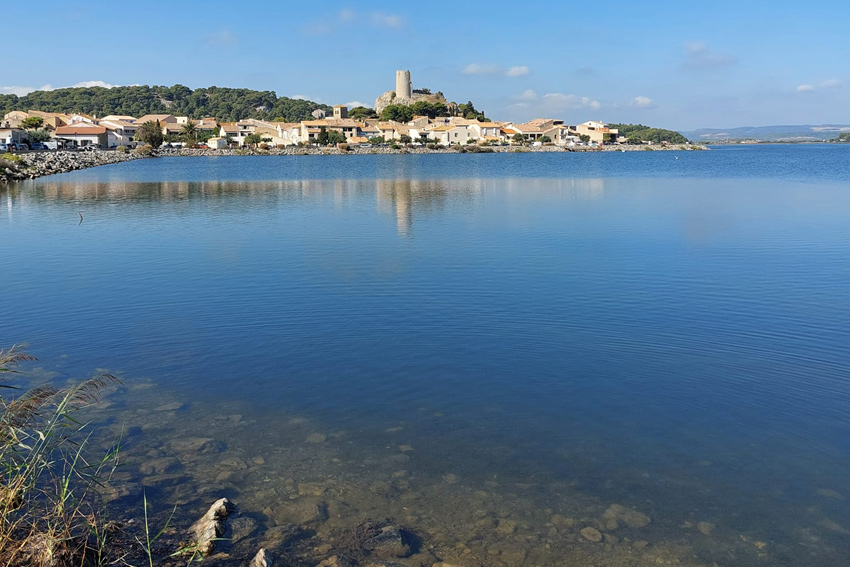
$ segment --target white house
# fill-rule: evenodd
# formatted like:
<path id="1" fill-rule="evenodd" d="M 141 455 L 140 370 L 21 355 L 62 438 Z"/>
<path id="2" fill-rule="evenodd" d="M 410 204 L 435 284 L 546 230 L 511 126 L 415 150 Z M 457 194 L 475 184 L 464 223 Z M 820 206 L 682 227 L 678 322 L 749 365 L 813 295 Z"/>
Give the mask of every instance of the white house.
<path id="1" fill-rule="evenodd" d="M 73 141 L 77 147 L 83 147 L 94 146 L 102 148 L 108 147 L 109 144 L 108 131 L 104 126 L 100 126 L 82 123 L 79 123 L 57 128 L 55 132 L 55 137 L 63 139 Z"/>

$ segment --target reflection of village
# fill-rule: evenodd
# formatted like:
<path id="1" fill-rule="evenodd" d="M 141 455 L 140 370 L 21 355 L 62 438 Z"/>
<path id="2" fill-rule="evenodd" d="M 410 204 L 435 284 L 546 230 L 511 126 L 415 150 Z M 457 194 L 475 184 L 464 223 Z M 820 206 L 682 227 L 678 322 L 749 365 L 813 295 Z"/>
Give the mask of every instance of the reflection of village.
<path id="1" fill-rule="evenodd" d="M 296 180 L 261 182 L 208 181 L 198 182 L 185 181 L 150 183 L 112 181 L 92 183 L 76 183 L 41 180 L 28 187 L 23 185 L 17 190 L 7 191 L 4 196 L 9 215 L 15 205 L 25 205 L 26 201 L 52 201 L 125 203 L 200 201 L 225 198 L 239 200 L 261 198 L 270 205 L 290 206 L 296 203 L 332 201 L 337 209 L 374 198 L 378 212 L 394 217 L 398 235 L 412 236 L 415 220 L 442 215 L 447 209 L 471 214 L 477 205 L 488 199 L 504 200 L 509 208 L 511 200 L 562 195 L 569 199 L 592 200 L 601 197 L 606 181 L 600 178 L 583 179 L 521 178 L 493 179 L 472 178 L 466 179 L 415 180 L 400 178 L 396 179 L 376 179 Z"/>

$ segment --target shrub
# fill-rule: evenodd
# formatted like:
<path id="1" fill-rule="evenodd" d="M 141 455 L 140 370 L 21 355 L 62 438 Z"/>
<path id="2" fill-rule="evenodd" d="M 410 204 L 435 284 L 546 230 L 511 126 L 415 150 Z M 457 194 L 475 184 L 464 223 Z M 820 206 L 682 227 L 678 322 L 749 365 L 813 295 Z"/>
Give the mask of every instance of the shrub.
<path id="1" fill-rule="evenodd" d="M 434 150 L 437 149 L 437 144 L 433 143 L 428 143 L 426 146 L 426 148 L 430 150 Z"/>
<path id="2" fill-rule="evenodd" d="M 116 152 L 120 153 L 125 154 L 129 153 L 130 149 L 126 146 L 125 146 L 121 145 L 123 146 L 119 146 L 116 148 Z"/>
<path id="3" fill-rule="evenodd" d="M 337 144 L 338 149 L 343 152 L 347 152 L 351 149 L 350 148 L 348 143 L 341 143 Z"/>

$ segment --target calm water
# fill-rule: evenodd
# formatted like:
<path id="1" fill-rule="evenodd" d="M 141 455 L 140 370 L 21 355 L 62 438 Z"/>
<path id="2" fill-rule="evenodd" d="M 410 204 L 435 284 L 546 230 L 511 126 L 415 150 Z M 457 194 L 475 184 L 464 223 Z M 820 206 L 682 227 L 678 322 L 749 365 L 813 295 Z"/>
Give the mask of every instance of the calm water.
<path id="1" fill-rule="evenodd" d="M 209 485 L 233 495 L 268 525 L 282 522 L 269 500 L 291 498 L 285 483 L 322 483 L 334 524 L 365 514 L 400 517 L 444 549 L 497 564 L 563 564 L 564 558 L 593 564 L 846 565 L 850 563 L 850 282 L 850 146 L 721 147 L 709 152 L 410 156 L 172 158 L 140 161 L 44 178 L 0 191 L 2 281 L 0 343 L 27 342 L 42 361 L 44 378 L 84 377 L 99 367 L 121 374 L 127 386 L 112 407 L 145 457 L 168 457 L 175 438 L 215 434 L 248 468 L 235 476 L 215 463 L 181 458 L 180 475 L 159 494 L 162 499 L 200 508 L 202 499 L 180 496 L 180 484 Z M 611 503 L 635 508 L 653 519 L 642 529 L 606 526 L 602 514 Z M 590 545 L 576 531 L 590 525 L 617 537 Z M 344 493 L 354 512 L 334 514 L 337 497 Z M 178 412 L 152 410 L 173 399 L 188 403 Z M 323 442 L 303 443 L 317 431 Z M 250 465 L 261 454 L 266 465 Z"/>

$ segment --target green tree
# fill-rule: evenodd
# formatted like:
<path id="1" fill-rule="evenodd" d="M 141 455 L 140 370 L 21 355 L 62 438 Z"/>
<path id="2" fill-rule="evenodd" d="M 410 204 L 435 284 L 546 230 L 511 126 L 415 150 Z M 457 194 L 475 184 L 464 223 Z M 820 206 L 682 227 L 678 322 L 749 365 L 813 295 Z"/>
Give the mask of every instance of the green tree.
<path id="1" fill-rule="evenodd" d="M 24 129 L 31 130 L 40 129 L 43 125 L 44 121 L 42 117 L 34 116 L 30 116 L 22 121 L 22 126 Z"/>
<path id="2" fill-rule="evenodd" d="M 38 130 L 33 130 L 29 132 L 29 136 L 32 141 L 41 142 L 45 142 L 51 139 L 51 133 L 44 129 L 36 129 Z"/>
<path id="3" fill-rule="evenodd" d="M 579 137 L 580 141 L 584 143 L 586 143 L 590 142 L 591 138 L 589 135 L 585 134 L 581 134 Z"/>
<path id="4" fill-rule="evenodd" d="M 380 145 L 384 143 L 384 139 L 380 136 L 374 136 L 370 138 L 369 137 L 369 142 L 374 146 Z"/>
<path id="5" fill-rule="evenodd" d="M 603 143 L 610 143 L 613 139 L 613 135 L 610 133 L 603 133 Z"/>
<path id="6" fill-rule="evenodd" d="M 525 135 L 521 133 L 516 133 L 518 134 L 513 135 L 512 140 L 515 144 L 520 145 L 524 145 L 527 139 Z"/>
<path id="7" fill-rule="evenodd" d="M 376 113 L 374 109 L 362 106 L 358 106 L 351 109 L 348 113 L 349 118 L 360 121 L 367 119 L 371 119 L 378 118 L 378 114 Z"/>
<path id="8" fill-rule="evenodd" d="M 156 148 L 162 145 L 164 138 L 162 132 L 162 128 L 158 119 L 156 122 L 150 121 L 144 123 L 136 130 L 135 139 Z"/>
<path id="9" fill-rule="evenodd" d="M 319 134 L 316 137 L 317 144 L 322 145 L 327 145 L 329 142 L 329 134 L 325 126 L 321 126 Z"/>
<path id="10" fill-rule="evenodd" d="M 407 135 L 401 135 L 399 139 L 399 142 L 403 144 L 411 144 L 412 140 L 411 136 Z"/>
<path id="11" fill-rule="evenodd" d="M 539 140 L 540 142 L 545 144 L 552 143 L 552 140 L 550 136 L 544 135 Z"/>
<path id="12" fill-rule="evenodd" d="M 193 144 L 197 141 L 198 135 L 198 129 L 195 123 L 190 120 L 181 129 L 181 135 L 187 143 Z"/>
<path id="13" fill-rule="evenodd" d="M 328 132 L 328 144 L 333 145 L 346 142 L 346 138 L 344 134 L 336 130 L 332 130 Z"/>
<path id="14" fill-rule="evenodd" d="M 427 144 L 429 140 L 428 137 L 427 133 L 423 133 L 425 132 L 419 134 L 419 136 L 418 141 L 422 144 Z"/>
<path id="15" fill-rule="evenodd" d="M 409 122 L 413 117 L 413 112 L 410 106 L 403 105 L 389 105 L 381 112 L 381 120 L 386 121 L 394 121 L 404 123 Z"/>
<path id="16" fill-rule="evenodd" d="M 255 133 L 251 133 L 246 136 L 244 140 L 245 144 L 251 146 L 255 146 L 263 142 L 261 135 Z"/>

